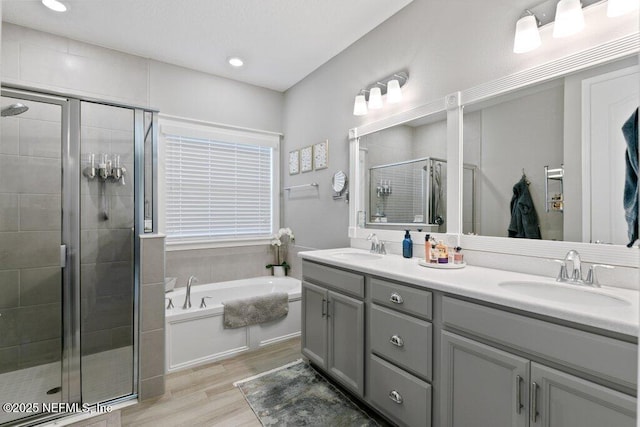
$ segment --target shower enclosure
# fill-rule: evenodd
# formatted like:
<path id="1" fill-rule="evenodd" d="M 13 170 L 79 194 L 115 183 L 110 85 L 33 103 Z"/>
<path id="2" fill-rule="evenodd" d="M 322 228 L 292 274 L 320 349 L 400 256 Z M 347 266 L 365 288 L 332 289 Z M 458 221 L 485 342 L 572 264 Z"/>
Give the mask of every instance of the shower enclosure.
<path id="1" fill-rule="evenodd" d="M 0 402 L 25 403 L 16 412 L 0 412 L 0 424 L 26 424 L 59 415 L 46 412 L 48 402 L 88 404 L 114 402 L 137 395 L 137 351 L 139 268 L 139 233 L 153 232 L 153 156 L 156 144 L 151 129 L 156 126 L 157 114 L 150 110 L 87 99 L 38 93 L 20 89 L 3 88 L 0 103 L 2 109 L 0 147 Z"/>
<path id="2" fill-rule="evenodd" d="M 369 184 L 370 223 L 395 225 L 400 224 L 424 224 L 432 227 L 432 231 L 438 231 L 439 227 L 443 226 L 446 215 L 446 160 L 431 157 L 369 167 Z"/>

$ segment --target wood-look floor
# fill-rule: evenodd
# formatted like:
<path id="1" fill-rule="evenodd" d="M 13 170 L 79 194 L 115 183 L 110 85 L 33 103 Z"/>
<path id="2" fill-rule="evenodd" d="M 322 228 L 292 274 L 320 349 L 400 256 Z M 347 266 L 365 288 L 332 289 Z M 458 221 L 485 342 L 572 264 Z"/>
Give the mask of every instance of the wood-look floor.
<path id="1" fill-rule="evenodd" d="M 233 386 L 233 382 L 273 369 L 301 358 L 300 339 L 296 338 L 266 347 L 257 351 L 242 354 L 233 358 L 170 374 L 166 378 L 166 391 L 163 396 L 123 409 L 121 421 L 123 426 L 151 426 L 155 427 L 200 426 L 262 426 L 238 389 Z"/>

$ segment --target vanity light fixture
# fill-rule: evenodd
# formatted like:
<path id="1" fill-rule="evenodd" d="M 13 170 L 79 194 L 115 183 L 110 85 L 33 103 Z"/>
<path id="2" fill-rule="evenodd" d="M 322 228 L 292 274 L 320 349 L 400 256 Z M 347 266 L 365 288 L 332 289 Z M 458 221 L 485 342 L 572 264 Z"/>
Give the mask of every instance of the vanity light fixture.
<path id="1" fill-rule="evenodd" d="M 524 53 L 535 49 L 541 45 L 541 40 L 538 27 L 539 22 L 535 15 L 530 10 L 526 10 L 526 15 L 519 19 L 516 24 L 516 30 L 513 51 L 516 53 Z"/>
<path id="2" fill-rule="evenodd" d="M 513 50 L 516 54 L 532 51 L 541 45 L 539 29 L 553 22 L 553 38 L 561 38 L 570 36 L 579 32 L 585 27 L 585 22 L 583 9 L 596 4 L 602 3 L 606 0 L 548 0 L 527 9 L 517 22 Z M 640 7 L 638 0 L 607 0 L 607 17 L 615 17 L 636 10 Z"/>
<path id="3" fill-rule="evenodd" d="M 636 10 L 640 7 L 640 3 L 636 0 L 608 0 L 607 9 L 607 17 L 617 17 L 625 14 L 634 10 Z"/>
<path id="4" fill-rule="evenodd" d="M 383 101 L 382 97 L 386 95 L 388 103 L 392 104 L 400 102 L 402 98 L 402 92 L 401 88 L 405 85 L 409 77 L 408 72 L 404 71 L 399 71 L 387 77 L 368 85 L 357 94 L 354 101 L 353 115 L 358 116 L 366 115 L 370 109 L 379 109 L 383 107 Z"/>
<path id="5" fill-rule="evenodd" d="M 235 56 L 233 57 L 229 57 L 227 60 L 230 65 L 237 68 L 241 67 L 244 65 L 244 61 L 240 58 Z"/>
<path id="6" fill-rule="evenodd" d="M 387 101 L 391 104 L 400 102 L 402 98 L 402 92 L 398 78 L 393 79 L 388 81 L 387 86 Z"/>
<path id="7" fill-rule="evenodd" d="M 379 86 L 371 87 L 369 95 L 368 108 L 372 110 L 377 109 L 381 109 L 383 106 L 382 95 L 381 90 Z"/>
<path id="8" fill-rule="evenodd" d="M 355 97 L 354 107 L 353 111 L 353 115 L 358 116 L 362 116 L 367 114 L 368 112 L 367 103 L 365 98 L 364 91 L 363 92 Z"/>
<path id="9" fill-rule="evenodd" d="M 585 25 L 584 16 L 580 0 L 560 0 L 557 5 L 556 9 L 554 30 L 553 35 L 554 38 L 561 38 L 570 36 L 579 32 L 584 29 Z"/>
<path id="10" fill-rule="evenodd" d="M 61 2 L 57 0 L 42 0 L 42 4 L 48 8 L 54 11 L 59 12 L 63 12 L 67 11 L 67 6 Z"/>

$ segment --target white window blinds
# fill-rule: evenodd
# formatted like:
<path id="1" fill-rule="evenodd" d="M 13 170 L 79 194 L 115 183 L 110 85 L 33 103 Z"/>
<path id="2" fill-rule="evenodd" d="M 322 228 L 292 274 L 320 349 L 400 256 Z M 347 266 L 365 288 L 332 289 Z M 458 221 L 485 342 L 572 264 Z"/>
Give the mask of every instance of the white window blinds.
<path id="1" fill-rule="evenodd" d="M 165 174 L 166 180 L 166 233 L 169 241 L 202 240 L 230 240 L 238 238 L 266 238 L 272 234 L 273 214 L 273 187 L 274 149 L 270 146 L 222 141 L 209 138 L 199 138 L 165 134 L 166 152 Z"/>

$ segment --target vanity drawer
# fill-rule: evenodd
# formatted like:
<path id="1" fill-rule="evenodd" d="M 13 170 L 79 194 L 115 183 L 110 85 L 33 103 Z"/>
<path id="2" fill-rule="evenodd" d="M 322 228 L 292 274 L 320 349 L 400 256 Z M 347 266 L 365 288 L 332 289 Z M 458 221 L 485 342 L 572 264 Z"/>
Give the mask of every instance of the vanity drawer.
<path id="1" fill-rule="evenodd" d="M 372 304 L 370 315 L 370 335 L 371 351 L 428 381 L 432 380 L 432 340 L 433 328 L 431 323 L 424 321 Z"/>
<path id="2" fill-rule="evenodd" d="M 443 298 L 442 314 L 444 326 L 468 332 L 472 334 L 534 355 L 633 389 L 636 389 L 637 365 L 637 345 L 620 340 L 529 317 L 447 297 Z"/>
<path id="3" fill-rule="evenodd" d="M 427 427 L 431 426 L 431 385 L 411 375 L 374 355 L 371 355 L 368 382 L 368 396 L 372 404 L 399 425 Z"/>
<path id="4" fill-rule="evenodd" d="M 314 263 L 307 261 L 303 261 L 303 278 L 308 281 L 317 284 L 340 291 L 346 294 L 352 295 L 360 298 L 364 298 L 364 276 L 362 275 Z"/>
<path id="5" fill-rule="evenodd" d="M 430 320 L 432 319 L 432 293 L 429 291 L 417 289 L 395 283 L 375 278 L 370 279 L 370 288 L 372 301 L 378 304 L 382 305 L 416 316 Z"/>

